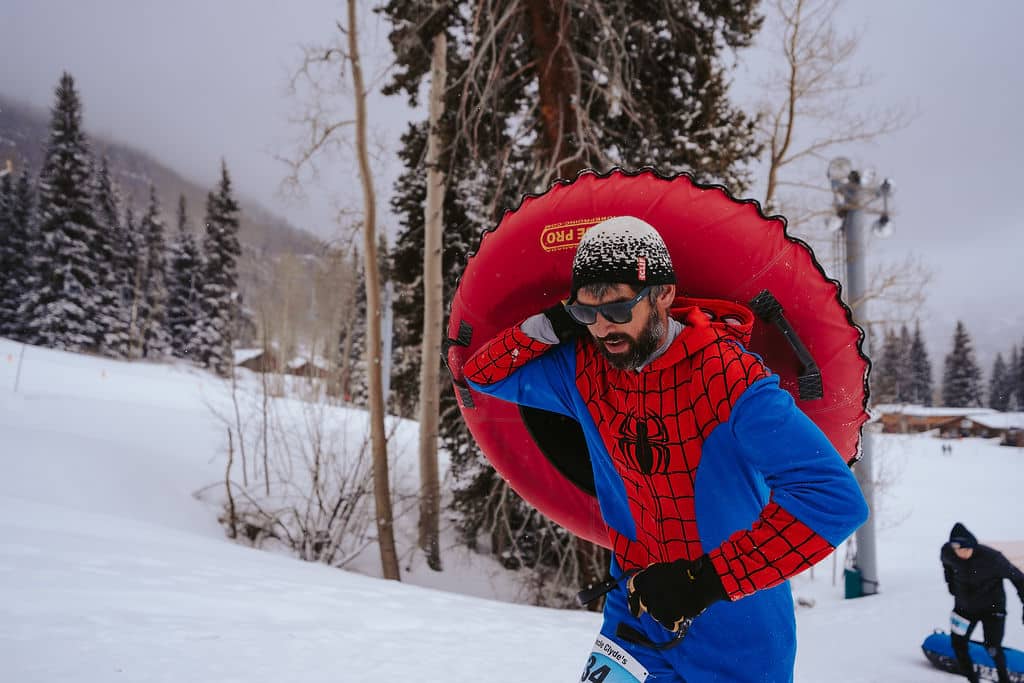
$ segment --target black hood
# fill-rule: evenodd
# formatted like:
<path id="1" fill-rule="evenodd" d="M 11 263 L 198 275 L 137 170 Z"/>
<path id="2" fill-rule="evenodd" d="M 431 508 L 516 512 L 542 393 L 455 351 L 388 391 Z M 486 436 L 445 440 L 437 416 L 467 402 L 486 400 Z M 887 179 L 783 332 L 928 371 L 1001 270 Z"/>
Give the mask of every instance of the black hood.
<path id="1" fill-rule="evenodd" d="M 955 524 L 950 533 L 949 541 L 958 543 L 961 547 L 970 548 L 975 548 L 978 544 L 977 538 L 960 522 Z"/>

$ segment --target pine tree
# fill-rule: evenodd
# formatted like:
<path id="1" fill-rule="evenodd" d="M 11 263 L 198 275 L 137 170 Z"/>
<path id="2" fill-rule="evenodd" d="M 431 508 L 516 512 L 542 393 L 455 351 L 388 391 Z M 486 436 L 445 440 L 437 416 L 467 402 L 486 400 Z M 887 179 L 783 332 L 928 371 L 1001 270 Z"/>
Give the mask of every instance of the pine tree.
<path id="1" fill-rule="evenodd" d="M 1010 358 L 1007 369 L 1007 385 L 1009 389 L 1009 395 L 1007 405 L 1007 410 L 1014 412 L 1020 411 L 1022 405 L 1019 394 L 1020 357 L 1016 345 L 1011 346 Z"/>
<path id="2" fill-rule="evenodd" d="M 12 298 L 6 302 L 12 312 L 12 323 L 6 334 L 16 340 L 27 341 L 30 336 L 28 310 L 34 291 L 40 286 L 37 265 L 38 254 L 41 250 L 41 241 L 38 229 L 38 217 L 35 190 L 31 172 L 26 166 L 22 171 L 15 185 L 12 202 L 9 206 L 9 225 L 12 231 L 8 235 L 6 242 L 11 261 L 0 277 L 6 277 Z"/>
<path id="3" fill-rule="evenodd" d="M 757 156 L 753 123 L 728 101 L 722 63 L 724 50 L 747 45 L 762 22 L 748 0 L 721 6 L 696 5 L 684 8 L 622 0 L 572 0 L 563 4 L 571 19 L 560 38 L 578 62 L 593 65 L 579 72 L 580 102 L 586 103 L 578 128 L 547 148 L 538 141 L 553 139 L 538 105 L 538 88 L 558 76 L 540 68 L 528 3 L 513 2 L 499 31 L 487 13 L 498 10 L 490 3 L 452 2 L 438 8 L 429 0 L 392 0 L 382 9 L 394 26 L 391 36 L 399 67 L 385 93 L 405 92 L 415 104 L 430 63 L 432 37 L 441 29 L 450 33 L 447 71 L 452 85 L 446 93 L 441 139 L 447 148 L 441 162 L 447 174 L 443 267 L 447 302 L 470 249 L 474 249 L 482 231 L 493 226 L 505 207 L 515 206 L 524 192 L 542 190 L 554 169 L 566 170 L 565 155 L 584 147 L 587 155 L 568 164 L 574 168 L 653 165 L 665 172 L 689 170 L 706 179 L 722 180 L 737 191 L 743 188 L 745 164 Z M 411 125 L 402 140 L 400 155 L 407 170 L 399 179 L 392 204 L 403 225 L 395 249 L 396 315 L 401 321 L 396 347 L 419 346 L 423 308 L 419 280 L 422 269 L 426 122 Z M 395 386 L 405 413 L 417 402 L 418 361 L 413 353 L 405 353 Z M 509 49 L 498 58 L 477 48 L 483 32 Z M 466 80 L 480 77 L 489 73 L 486 101 Z M 459 112 L 486 111 L 470 128 L 460 124 Z"/>
<path id="4" fill-rule="evenodd" d="M 897 376 L 900 352 L 899 345 L 899 339 L 891 329 L 885 332 L 881 356 L 878 361 L 872 368 L 870 377 L 872 399 L 878 404 L 894 403 L 898 401 L 897 394 Z"/>
<path id="5" fill-rule="evenodd" d="M 100 303 L 96 295 L 101 283 L 101 269 L 92 251 L 97 230 L 92 194 L 93 183 L 89 147 L 82 126 L 82 106 L 71 75 L 64 72 L 56 89 L 56 103 L 51 112 L 50 136 L 38 183 L 40 248 L 36 260 L 38 279 L 26 305 L 28 336 L 32 343 L 75 351 L 98 351 L 102 330 L 99 321 Z"/>
<path id="6" fill-rule="evenodd" d="M 6 172 L 0 179 L 0 336 L 14 337 L 18 326 L 18 309 L 23 293 L 24 284 L 18 282 L 13 272 L 24 255 L 18 245 L 19 227 L 14 223 L 15 189 L 14 177 Z"/>
<path id="7" fill-rule="evenodd" d="M 1012 349 L 1010 367 L 1008 373 L 1010 377 L 1009 383 L 1013 390 L 1008 408 L 1009 410 L 1020 411 L 1024 410 L 1024 342 L 1022 342 L 1019 353 L 1016 345 Z"/>
<path id="8" fill-rule="evenodd" d="M 140 221 L 139 233 L 143 241 L 143 249 L 141 253 L 141 288 L 139 293 L 137 318 L 142 358 L 158 358 L 168 355 L 170 351 L 170 336 L 167 323 L 167 285 L 166 246 L 163 221 L 155 188 L 151 184 L 148 208 Z"/>
<path id="9" fill-rule="evenodd" d="M 239 223 L 239 206 L 232 193 L 231 182 L 226 163 L 222 162 L 221 179 L 216 192 L 209 193 L 207 198 L 205 234 L 202 249 L 204 262 L 199 301 L 200 305 L 194 347 L 201 363 L 223 376 L 229 373 L 233 363 L 233 344 L 232 333 L 237 317 L 238 300 L 237 261 L 241 253 L 238 237 Z"/>
<path id="10" fill-rule="evenodd" d="M 1006 411 L 1013 392 L 1013 377 L 1009 374 L 1009 369 L 1001 353 L 997 353 L 990 378 L 989 387 L 988 406 L 999 411 Z"/>
<path id="11" fill-rule="evenodd" d="M 168 294 L 168 323 L 170 332 L 172 352 L 176 357 L 187 358 L 192 356 L 191 343 L 195 334 L 195 327 L 198 316 L 200 272 L 202 266 L 197 245 L 188 225 L 186 201 L 183 194 L 179 199 L 177 224 L 178 232 L 171 249 Z"/>
<path id="12" fill-rule="evenodd" d="M 898 339 L 899 350 L 897 358 L 895 373 L 896 379 L 896 398 L 898 403 L 909 403 L 913 401 L 913 374 L 911 354 L 912 348 L 912 339 L 907 327 L 904 323 L 901 327 Z"/>
<path id="13" fill-rule="evenodd" d="M 129 331 L 130 313 L 122 297 L 123 266 L 126 258 L 119 193 L 110 174 L 108 159 L 104 156 L 95 175 L 94 199 L 97 225 L 93 246 L 93 254 L 101 266 L 100 279 L 97 290 L 97 320 L 100 337 L 96 340 L 99 351 L 107 356 L 122 357 L 128 355 L 130 342 Z"/>
<path id="14" fill-rule="evenodd" d="M 915 324 L 915 330 L 911 344 L 910 351 L 911 385 L 910 402 L 920 405 L 931 406 L 933 401 L 933 388 L 932 369 L 921 333 L 919 322 Z"/>
<path id="15" fill-rule="evenodd" d="M 981 372 L 976 361 L 972 342 L 962 321 L 958 321 L 954 333 L 952 350 L 946 357 L 943 377 L 942 394 L 944 405 L 952 407 L 974 407 L 982 405 Z"/>
<path id="16" fill-rule="evenodd" d="M 472 3 L 462 0 L 437 6 L 430 0 L 390 0 L 382 10 L 392 22 L 398 69 L 386 93 L 405 92 L 414 105 L 430 67 L 432 38 L 442 29 L 448 34 L 448 83 L 440 134 L 445 151 L 440 162 L 446 173 L 443 249 L 444 301 L 450 301 L 467 256 L 477 245 L 482 231 L 495 225 L 505 207 L 515 207 L 524 193 L 543 190 L 554 176 L 572 177 L 578 169 L 652 165 L 664 172 L 691 171 L 704 180 L 720 180 L 736 191 L 744 189 L 746 164 L 758 155 L 753 122 L 729 102 L 723 62 L 725 50 L 749 44 L 760 24 L 753 1 L 680 5 L 619 0 L 568 0 L 556 3 Z M 406 169 L 397 182 L 392 207 L 402 223 L 394 254 L 396 337 L 394 390 L 403 414 L 411 417 L 417 404 L 423 303 L 421 288 L 424 226 L 426 121 L 412 124 L 403 137 L 400 155 Z M 504 483 L 485 462 L 460 416 L 450 383 L 442 382 L 440 434 L 456 476 L 455 507 L 461 511 L 463 535 L 470 544 L 496 513 L 488 498 Z M 532 512 L 512 494 L 507 518 L 532 519 Z M 544 44 L 557 46 L 547 53 Z"/>
<path id="17" fill-rule="evenodd" d="M 339 380 L 339 393 L 346 402 L 365 407 L 367 398 L 365 353 L 366 333 L 366 304 L 364 266 L 359 252 L 353 249 L 350 268 L 354 276 L 352 282 L 344 291 L 339 293 L 339 304 L 345 312 L 342 317 L 342 325 L 339 333 L 338 346 L 340 367 Z"/>
<path id="18" fill-rule="evenodd" d="M 143 304 L 144 277 L 148 253 L 145 236 L 141 231 L 132 206 L 127 205 L 124 215 L 124 240 L 125 246 L 120 270 L 121 280 L 122 303 L 127 311 L 129 339 L 129 356 L 135 358 L 141 357 L 143 343 L 141 330 L 140 309 Z"/>

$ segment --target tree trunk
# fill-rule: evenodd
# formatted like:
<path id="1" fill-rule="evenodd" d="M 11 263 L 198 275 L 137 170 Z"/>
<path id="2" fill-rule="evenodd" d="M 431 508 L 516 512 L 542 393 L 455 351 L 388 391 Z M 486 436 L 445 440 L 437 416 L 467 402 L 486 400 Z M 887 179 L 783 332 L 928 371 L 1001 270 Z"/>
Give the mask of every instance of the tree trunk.
<path id="1" fill-rule="evenodd" d="M 579 171 L 586 167 L 585 161 L 577 156 L 579 141 L 576 136 L 578 121 L 575 98 L 579 96 L 579 77 L 570 53 L 568 32 L 570 23 L 568 2 L 564 0 L 527 0 L 526 5 L 529 17 L 539 80 L 540 115 L 543 123 L 543 145 L 547 154 L 546 160 L 562 178 L 574 178 Z"/>
<path id="2" fill-rule="evenodd" d="M 443 112 L 446 83 L 446 34 L 442 31 L 434 36 L 430 89 L 428 146 L 426 162 L 427 176 L 424 249 L 424 316 L 420 384 L 420 419 L 419 458 L 421 482 L 418 546 L 426 553 L 428 566 L 437 571 L 441 570 L 439 543 L 439 517 L 440 497 L 437 452 L 438 448 L 439 406 L 439 360 L 443 319 L 442 239 L 443 229 L 444 175 L 440 167 L 441 141 L 439 137 L 439 124 Z"/>
<path id="3" fill-rule="evenodd" d="M 364 199 L 364 253 L 367 306 L 367 360 L 369 413 L 377 528 L 383 575 L 386 579 L 401 580 L 394 538 L 393 515 L 390 496 L 381 371 L 381 346 L 380 293 L 375 230 L 375 195 L 367 147 L 366 124 L 366 97 L 358 47 L 358 32 L 356 18 L 356 0 L 347 0 L 349 58 L 352 69 L 356 114 L 356 147 Z"/>
<path id="4" fill-rule="evenodd" d="M 580 90 L 580 78 L 570 52 L 568 31 L 570 22 L 568 0 L 526 0 L 529 15 L 539 82 L 540 117 L 543 123 L 543 135 L 548 154 L 547 163 L 556 170 L 558 177 L 571 179 L 587 166 L 587 161 L 579 156 L 577 100 Z M 578 585 L 585 586 L 601 579 L 593 573 L 596 565 L 608 565 L 608 554 L 606 550 L 580 538 L 575 545 L 577 574 L 576 578 Z"/>

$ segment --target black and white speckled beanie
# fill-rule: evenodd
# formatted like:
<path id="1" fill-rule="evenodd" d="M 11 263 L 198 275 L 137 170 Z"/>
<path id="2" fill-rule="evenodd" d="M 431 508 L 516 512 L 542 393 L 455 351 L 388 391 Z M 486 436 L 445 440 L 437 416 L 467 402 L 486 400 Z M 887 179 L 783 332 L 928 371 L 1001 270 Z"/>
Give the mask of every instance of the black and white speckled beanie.
<path id="1" fill-rule="evenodd" d="M 675 284 L 676 278 L 668 250 L 662 238 L 653 226 L 638 218 L 630 216 L 622 216 L 608 219 L 593 226 L 582 237 L 573 261 L 572 276 L 572 294 L 574 298 L 580 287 L 596 283 L 625 283 L 643 287 L 650 285 Z"/>

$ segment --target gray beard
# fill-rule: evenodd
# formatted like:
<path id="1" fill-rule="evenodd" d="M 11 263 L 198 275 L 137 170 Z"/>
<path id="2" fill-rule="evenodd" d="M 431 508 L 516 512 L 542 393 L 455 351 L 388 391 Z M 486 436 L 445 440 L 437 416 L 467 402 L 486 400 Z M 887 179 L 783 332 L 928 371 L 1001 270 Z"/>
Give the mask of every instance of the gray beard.
<path id="1" fill-rule="evenodd" d="M 665 332 L 665 326 L 656 311 L 652 307 L 647 322 L 636 340 L 627 335 L 619 334 L 611 334 L 601 340 L 595 340 L 597 348 L 613 367 L 620 370 L 636 370 L 644 366 L 648 358 L 657 350 Z M 609 340 L 614 341 L 623 340 L 628 343 L 628 348 L 625 352 L 613 354 L 607 351 L 604 342 Z"/>

